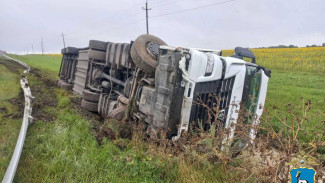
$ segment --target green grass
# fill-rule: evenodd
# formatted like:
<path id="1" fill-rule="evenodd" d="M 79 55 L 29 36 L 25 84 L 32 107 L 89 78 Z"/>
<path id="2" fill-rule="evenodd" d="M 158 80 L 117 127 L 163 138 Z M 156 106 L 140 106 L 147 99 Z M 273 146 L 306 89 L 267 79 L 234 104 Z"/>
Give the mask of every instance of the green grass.
<path id="1" fill-rule="evenodd" d="M 0 110 L 0 169 L 0 177 L 3 177 L 11 158 L 18 136 L 22 119 L 13 119 L 12 117 L 8 117 L 5 115 L 12 113 L 12 114 L 17 113 L 18 107 L 12 104 L 7 100 L 17 97 L 20 91 L 20 86 L 19 82 L 20 78 L 19 75 L 10 72 L 7 68 L 0 64 L 0 108 L 3 110 Z"/>
<path id="2" fill-rule="evenodd" d="M 16 74 L 9 71 L 5 66 L 1 65 L 0 66 L 0 71 L 1 69 L 0 76 L 0 86 L 1 90 L 0 91 L 0 101 L 7 103 L 9 103 L 5 101 L 12 98 L 17 97 L 20 90 L 20 85 L 19 80 L 20 82 L 20 76 Z"/>
<path id="3" fill-rule="evenodd" d="M 21 55 L 23 56 L 17 55 L 8 55 L 11 56 L 13 58 L 20 60 L 26 63 L 32 67 L 33 68 L 37 68 L 45 71 L 51 74 L 52 74 L 53 77 L 57 77 L 58 72 L 60 67 L 62 56 L 61 54 L 43 55 L 36 54 L 32 54 L 30 55 Z"/>
<path id="4" fill-rule="evenodd" d="M 288 113 L 288 109 L 287 105 L 295 106 L 293 113 L 298 116 L 302 114 L 301 107 L 309 100 L 307 99 L 311 100 L 311 108 L 308 116 L 309 120 L 308 124 L 305 129 L 306 129 L 307 135 L 303 134 L 299 137 L 308 141 L 315 137 L 312 131 L 316 129 L 319 133 L 325 131 L 325 126 L 321 125 L 321 121 L 325 121 L 325 73 L 315 73 L 288 71 L 280 71 L 274 70 L 272 72 L 272 76 L 269 81 L 268 91 L 267 95 L 266 108 L 267 106 L 271 115 L 276 114 L 282 118 L 286 116 L 291 119 L 293 117 Z M 279 120 L 274 118 L 272 122 L 275 124 L 277 129 L 283 128 L 283 124 Z"/>

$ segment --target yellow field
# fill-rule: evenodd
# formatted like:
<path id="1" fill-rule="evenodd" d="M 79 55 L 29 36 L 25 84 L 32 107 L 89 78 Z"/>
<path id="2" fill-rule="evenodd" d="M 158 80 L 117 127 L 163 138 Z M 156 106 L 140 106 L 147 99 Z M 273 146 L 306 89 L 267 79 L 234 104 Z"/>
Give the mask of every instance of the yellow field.
<path id="1" fill-rule="evenodd" d="M 266 67 L 270 69 L 293 70 L 302 71 L 325 72 L 325 47 L 310 47 L 308 48 L 274 48 L 256 49 L 252 49 L 256 57 L 256 60 L 258 64 Z M 232 55 L 235 52 L 232 50 L 224 50 L 223 53 L 226 56 Z"/>
<path id="2" fill-rule="evenodd" d="M 325 72 L 325 47 L 310 47 L 306 48 L 270 48 L 256 49 L 252 49 L 256 57 L 256 60 L 259 65 L 264 66 L 270 69 L 285 70 L 307 71 L 318 72 Z M 233 54 L 235 50 L 223 50 L 223 56 L 229 56 Z M 61 56 L 61 54 L 45 54 L 51 56 Z"/>

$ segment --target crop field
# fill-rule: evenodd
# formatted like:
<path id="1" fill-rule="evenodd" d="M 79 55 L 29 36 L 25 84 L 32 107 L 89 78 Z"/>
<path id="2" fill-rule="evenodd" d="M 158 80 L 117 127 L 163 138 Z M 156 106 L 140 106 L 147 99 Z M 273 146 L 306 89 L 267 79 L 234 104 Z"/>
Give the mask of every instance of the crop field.
<path id="1" fill-rule="evenodd" d="M 257 59 L 258 64 L 271 69 L 276 70 L 281 70 L 309 72 L 313 72 L 324 73 L 325 71 L 325 47 L 309 47 L 305 48 L 280 48 L 258 49 L 252 49 Z M 226 55 L 231 55 L 233 51 L 231 50 L 227 50 L 223 52 Z"/>
<path id="2" fill-rule="evenodd" d="M 206 155 L 189 148 L 180 153 L 174 153 L 170 149 L 178 147 L 162 143 L 143 142 L 141 133 L 134 133 L 132 138 L 105 139 L 99 143 L 96 138 L 95 125 L 94 121 L 100 121 L 100 129 L 117 122 L 102 121 L 78 108 L 76 103 L 77 97 L 68 92 L 57 88 L 55 82 L 60 65 L 61 55 L 26 55 L 22 56 L 10 55 L 27 63 L 34 69 L 28 77 L 32 92 L 36 98 L 33 104 L 33 116 L 36 122 L 30 126 L 14 182 L 185 182 L 236 182 L 244 180 L 248 182 L 256 182 L 261 177 L 256 173 L 247 172 L 242 165 L 235 166 L 243 160 L 237 159 L 210 162 Z M 299 48 L 253 49 L 258 64 L 266 67 L 272 70 L 267 96 L 266 109 L 261 126 L 266 126 L 270 123 L 275 134 L 283 132 L 286 128 L 283 123 L 296 125 L 295 121 L 306 120 L 301 127 L 305 132 L 297 135 L 299 140 L 307 144 L 325 140 L 324 132 L 325 112 L 325 47 L 317 48 Z M 19 72 L 12 72 L 0 62 L 0 87 L 5 89 L 0 90 L 0 141 L 6 143 L 0 143 L 0 163 L 0 177 L 2 177 L 9 162 L 20 127 L 20 120 L 14 117 L 6 118 L 7 115 L 15 116 L 15 111 L 19 110 L 10 99 L 19 98 Z M 325 147 L 317 147 L 315 155 L 323 166 L 325 163 Z M 223 50 L 224 55 L 232 55 L 233 50 Z M 310 110 L 305 114 L 306 103 L 311 106 Z M 3 128 L 11 129 L 3 134 Z M 261 134 L 268 134 L 262 130 Z"/>

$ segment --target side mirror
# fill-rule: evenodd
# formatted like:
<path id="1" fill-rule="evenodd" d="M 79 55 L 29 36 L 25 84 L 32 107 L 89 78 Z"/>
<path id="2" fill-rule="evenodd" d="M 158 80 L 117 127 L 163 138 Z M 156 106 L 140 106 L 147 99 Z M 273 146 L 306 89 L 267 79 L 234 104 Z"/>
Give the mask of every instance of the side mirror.
<path id="1" fill-rule="evenodd" d="M 243 59 L 243 57 L 250 58 L 252 59 L 252 63 L 256 63 L 255 58 L 255 56 L 252 51 L 247 48 L 237 47 L 235 49 L 235 54 L 236 55 L 232 56 L 238 58 Z"/>

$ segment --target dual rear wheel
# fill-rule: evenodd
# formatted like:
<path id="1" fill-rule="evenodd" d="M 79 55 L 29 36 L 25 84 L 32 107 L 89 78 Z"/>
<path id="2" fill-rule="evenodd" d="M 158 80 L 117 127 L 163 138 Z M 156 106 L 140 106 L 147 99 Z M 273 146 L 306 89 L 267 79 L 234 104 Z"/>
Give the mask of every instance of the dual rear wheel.
<path id="1" fill-rule="evenodd" d="M 85 89 L 82 94 L 82 98 L 83 98 L 81 102 L 81 107 L 89 111 L 94 112 L 98 112 L 98 105 L 100 94 L 100 93 L 93 92 L 87 89 Z"/>

